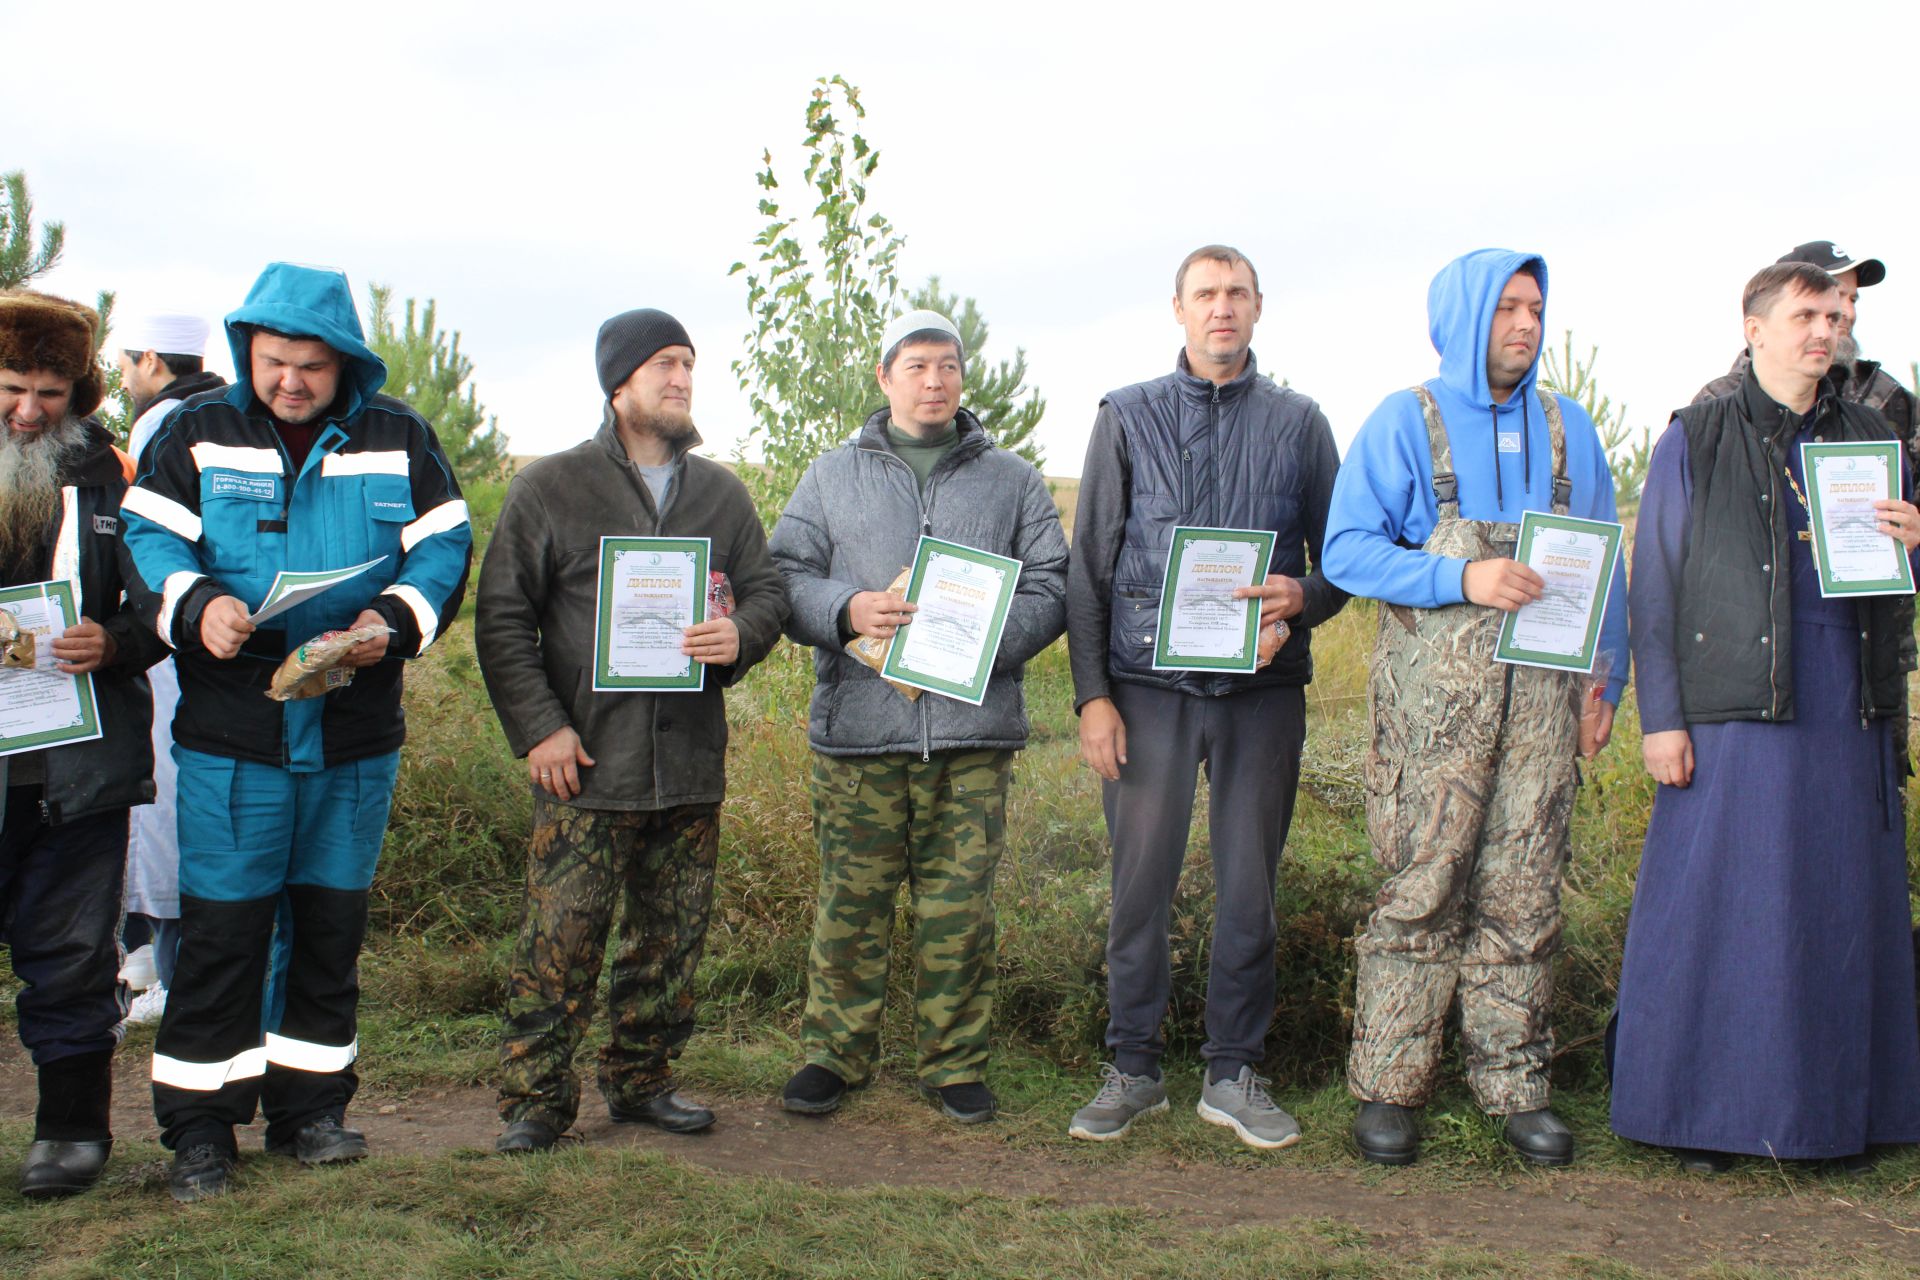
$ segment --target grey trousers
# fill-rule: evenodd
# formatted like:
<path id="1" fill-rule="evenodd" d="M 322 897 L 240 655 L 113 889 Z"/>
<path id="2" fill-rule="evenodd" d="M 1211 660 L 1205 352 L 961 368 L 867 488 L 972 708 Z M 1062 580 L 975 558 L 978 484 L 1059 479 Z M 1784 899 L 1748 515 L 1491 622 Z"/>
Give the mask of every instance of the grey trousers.
<path id="1" fill-rule="evenodd" d="M 1118 1069 L 1129 1074 L 1154 1073 L 1165 1046 L 1161 1028 L 1170 995 L 1169 915 L 1187 845 L 1199 766 L 1206 767 L 1210 784 L 1210 832 L 1216 898 L 1202 1051 L 1216 1078 L 1263 1059 L 1274 1007 L 1276 927 L 1274 905 L 1276 868 L 1289 829 L 1305 737 L 1304 688 L 1273 687 L 1219 697 L 1206 697 L 1117 682 L 1112 696 L 1126 726 L 1127 760 L 1118 782 L 1103 783 L 1103 804 L 1113 855 L 1113 899 L 1107 947 L 1109 1014 L 1106 1041 Z"/>

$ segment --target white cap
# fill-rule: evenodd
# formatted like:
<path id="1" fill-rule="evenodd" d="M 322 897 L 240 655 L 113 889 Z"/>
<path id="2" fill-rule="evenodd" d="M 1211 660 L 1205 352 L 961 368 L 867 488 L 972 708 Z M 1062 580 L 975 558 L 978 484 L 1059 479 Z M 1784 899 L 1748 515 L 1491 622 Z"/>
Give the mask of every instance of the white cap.
<path id="1" fill-rule="evenodd" d="M 932 310 L 916 310 L 907 312 L 895 318 L 884 330 L 880 347 L 882 359 L 904 339 L 914 333 L 930 330 L 938 331 L 950 335 L 965 358 L 964 343 L 957 328 L 946 316 Z"/>
<path id="2" fill-rule="evenodd" d="M 152 351 L 166 354 L 204 357 L 210 330 L 210 324 L 202 317 L 183 313 L 156 312 L 140 315 L 121 325 L 116 325 L 112 344 L 123 350 L 138 352 Z"/>

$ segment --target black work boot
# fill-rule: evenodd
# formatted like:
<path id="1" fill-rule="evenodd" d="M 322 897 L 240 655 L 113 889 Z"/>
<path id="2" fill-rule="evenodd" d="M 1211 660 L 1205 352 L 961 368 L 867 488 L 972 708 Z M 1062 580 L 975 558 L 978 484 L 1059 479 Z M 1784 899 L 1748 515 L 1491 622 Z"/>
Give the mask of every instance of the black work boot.
<path id="1" fill-rule="evenodd" d="M 560 1132 L 551 1124 L 539 1118 L 525 1118 L 507 1124 L 495 1143 L 496 1153 L 511 1155 L 535 1153 L 552 1149 L 559 1140 Z"/>
<path id="2" fill-rule="evenodd" d="M 1416 1162 L 1419 1148 L 1418 1109 L 1391 1103 L 1362 1101 L 1352 1129 L 1355 1143 L 1363 1157 L 1373 1163 L 1391 1166 L 1405 1166 Z"/>
<path id="3" fill-rule="evenodd" d="M 59 1058 L 38 1068 L 39 1095 L 34 1139 L 20 1172 L 20 1193 L 28 1198 L 51 1198 L 84 1192 L 98 1180 L 112 1148 L 110 1127 L 111 1049 Z"/>
<path id="4" fill-rule="evenodd" d="M 175 1201 L 186 1204 L 227 1194 L 230 1177 L 237 1163 L 237 1150 L 230 1129 L 221 1136 L 210 1131 L 189 1135 L 176 1150 L 168 1177 L 169 1192 Z"/>
<path id="5" fill-rule="evenodd" d="M 699 1132 L 712 1126 L 716 1119 L 715 1113 L 704 1105 L 683 1099 L 670 1088 L 639 1104 L 623 1105 L 608 1097 L 609 1116 L 613 1122 L 621 1124 L 638 1123 L 651 1124 L 664 1131 L 681 1134 Z"/>
<path id="6" fill-rule="evenodd" d="M 1574 1154 L 1574 1139 L 1570 1130 L 1548 1107 L 1509 1115 L 1504 1126 L 1504 1137 L 1528 1162 L 1538 1166 L 1555 1167 L 1572 1164 Z"/>
<path id="7" fill-rule="evenodd" d="M 324 1114 L 298 1127 L 291 1140 L 282 1139 L 268 1145 L 268 1154 L 294 1157 L 304 1166 L 354 1162 L 368 1156 L 368 1145 L 361 1131 L 345 1127 L 340 1119 L 330 1114 Z"/>
<path id="8" fill-rule="evenodd" d="M 30 1146 L 21 1168 L 19 1189 L 22 1196 L 31 1199 L 47 1199 L 76 1194 L 87 1190 L 99 1179 L 112 1148 L 112 1140 L 82 1141 L 36 1139 Z"/>

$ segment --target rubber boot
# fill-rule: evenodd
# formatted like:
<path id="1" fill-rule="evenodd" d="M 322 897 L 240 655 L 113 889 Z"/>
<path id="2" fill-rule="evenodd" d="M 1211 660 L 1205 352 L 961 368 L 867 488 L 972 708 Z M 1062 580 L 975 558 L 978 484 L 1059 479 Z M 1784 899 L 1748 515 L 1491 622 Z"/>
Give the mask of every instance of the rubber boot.
<path id="1" fill-rule="evenodd" d="M 110 1113 L 112 1051 L 106 1050 L 58 1059 L 42 1066 L 38 1073 L 39 1096 L 34 1137 L 20 1172 L 20 1194 L 31 1199 L 60 1197 L 85 1191 L 97 1181 L 111 1152 Z"/>

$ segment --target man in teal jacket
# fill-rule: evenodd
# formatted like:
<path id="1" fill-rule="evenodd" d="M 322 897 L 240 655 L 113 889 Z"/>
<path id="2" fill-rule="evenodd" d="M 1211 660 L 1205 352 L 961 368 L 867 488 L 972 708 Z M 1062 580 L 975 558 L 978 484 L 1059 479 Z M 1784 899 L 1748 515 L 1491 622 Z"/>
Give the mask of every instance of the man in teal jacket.
<path id="1" fill-rule="evenodd" d="M 407 405 L 379 394 L 387 369 L 365 344 L 344 274 L 278 263 L 269 266 L 226 324 L 238 376 L 234 386 L 190 397 L 156 434 L 122 508 L 136 570 L 158 599 L 147 620 L 176 653 L 182 695 L 174 726 L 179 775 L 181 926 L 178 984 L 160 1027 L 151 1071 L 163 1142 L 176 1152 L 169 1185 L 177 1200 L 221 1194 L 236 1155 L 233 1128 L 265 1110 L 267 1148 L 313 1165 L 361 1158 L 367 1144 L 342 1122 L 355 1088 L 357 960 L 402 742 L 401 660 L 422 654 L 453 619 L 463 595 L 472 545 L 465 501 L 433 429 Z M 321 633 L 349 628 L 386 628 L 353 648 L 324 695 L 282 703 L 265 696 L 274 671 L 292 650 Z M 292 926 L 284 1011 L 276 1030 L 262 1036 L 261 991 L 274 912 L 284 892 Z M 358 568 L 364 571 L 272 618 L 253 621 L 278 572 Z"/>

